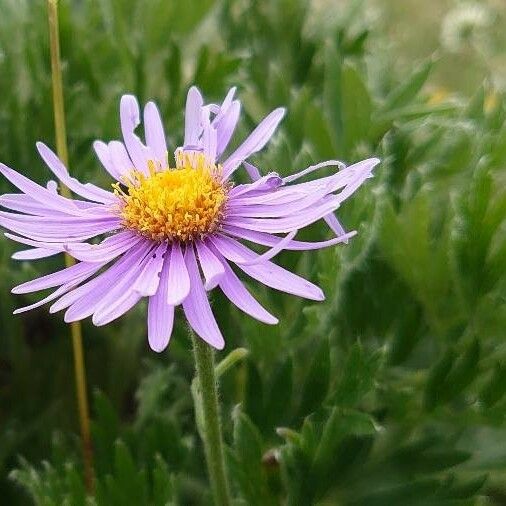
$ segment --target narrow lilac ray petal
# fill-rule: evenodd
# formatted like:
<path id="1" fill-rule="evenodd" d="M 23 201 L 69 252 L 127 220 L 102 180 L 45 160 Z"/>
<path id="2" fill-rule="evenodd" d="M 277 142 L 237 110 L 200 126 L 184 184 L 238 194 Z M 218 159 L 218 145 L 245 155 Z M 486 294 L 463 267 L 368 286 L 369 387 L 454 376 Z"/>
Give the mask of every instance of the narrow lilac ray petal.
<path id="1" fill-rule="evenodd" d="M 42 232 L 47 235 L 42 235 L 35 233 L 34 228 L 29 229 L 9 220 L 0 219 L 0 225 L 5 227 L 18 234 L 32 238 L 41 242 L 53 243 L 57 246 L 73 242 L 77 242 L 84 241 L 105 233 L 112 232 L 120 228 L 121 224 L 119 220 L 112 222 L 108 222 L 101 226 L 94 226 L 90 231 L 86 232 L 82 229 L 77 231 L 73 229 L 72 233 L 77 235 L 70 235 L 70 232 L 52 232 L 54 233 Z"/>
<path id="2" fill-rule="evenodd" d="M 265 118 L 262 121 L 249 136 L 230 156 L 223 164 L 223 178 L 228 179 L 241 163 L 251 155 L 262 149 L 272 136 L 283 117 L 285 112 L 284 108 L 278 108 L 273 111 Z"/>
<path id="3" fill-rule="evenodd" d="M 185 260 L 190 279 L 190 292 L 183 302 L 183 309 L 190 325 L 199 337 L 218 350 L 223 349 L 225 343 L 222 335 L 213 314 L 203 286 L 193 248 L 191 245 L 186 249 Z"/>
<path id="4" fill-rule="evenodd" d="M 273 204 L 239 204 L 233 199 L 229 202 L 227 210 L 227 217 L 268 218 L 280 218 L 290 216 L 301 212 L 306 209 L 311 208 L 324 198 L 328 193 L 326 188 L 319 189 L 290 202 L 277 205 Z"/>
<path id="5" fill-rule="evenodd" d="M 276 219 L 264 218 L 253 218 L 233 217 L 225 219 L 225 224 L 239 226 L 257 231 L 273 233 L 282 233 L 289 232 L 295 229 L 300 229 L 317 221 L 338 208 L 340 204 L 340 199 L 334 195 L 321 200 L 319 204 L 310 209 L 306 209 L 299 213 L 291 216 Z"/>
<path id="6" fill-rule="evenodd" d="M 239 120 L 240 115 L 241 105 L 239 101 L 234 101 L 227 111 L 219 120 L 213 123 L 217 133 L 217 151 L 216 156 L 220 157 L 226 149 L 235 130 Z"/>
<path id="7" fill-rule="evenodd" d="M 11 291 L 15 294 L 23 294 L 42 290 L 65 284 L 86 275 L 90 276 L 100 269 L 101 264 L 93 264 L 82 262 L 53 273 L 49 274 L 21 284 L 15 287 Z"/>
<path id="8" fill-rule="evenodd" d="M 244 160 L 243 164 L 249 176 L 252 181 L 256 181 L 260 179 L 262 177 L 258 168 L 252 164 Z"/>
<path id="9" fill-rule="evenodd" d="M 80 283 L 86 280 L 92 274 L 88 273 L 84 273 L 84 274 L 61 286 L 55 291 L 50 294 L 41 300 L 35 303 L 28 306 L 22 307 L 15 310 L 13 314 L 17 314 L 31 310 L 41 306 L 45 304 L 62 296 Z"/>
<path id="10" fill-rule="evenodd" d="M 142 296 L 132 289 L 138 279 L 142 274 L 146 265 L 152 258 L 152 253 L 155 248 L 154 243 L 144 247 L 143 253 L 141 254 L 137 263 L 124 270 L 121 278 L 114 282 L 94 310 L 92 321 L 96 326 L 100 326 L 110 322 L 122 315 L 132 307 Z"/>
<path id="11" fill-rule="evenodd" d="M 184 147 L 197 145 L 201 132 L 201 109 L 203 105 L 203 99 L 198 89 L 193 85 L 188 92 L 186 104 L 185 119 Z"/>
<path id="12" fill-rule="evenodd" d="M 261 255 L 260 255 L 254 259 L 242 263 L 242 265 L 253 265 L 260 264 L 273 258 L 278 254 L 285 249 L 295 236 L 299 230 L 295 230 L 287 234 L 284 238 L 283 238 L 274 246 L 270 249 Z"/>
<path id="13" fill-rule="evenodd" d="M 40 248 L 34 248 L 30 249 L 27 249 L 16 252 L 11 257 L 16 260 L 31 260 L 45 258 L 56 255 L 60 253 L 60 251 L 52 249 Z"/>
<path id="14" fill-rule="evenodd" d="M 217 147 L 217 134 L 216 130 L 209 125 L 204 128 L 202 143 L 203 141 L 203 151 L 206 156 L 211 163 L 215 163 L 216 159 Z"/>
<path id="15" fill-rule="evenodd" d="M 168 285 L 167 302 L 169 305 L 176 306 L 182 303 L 188 295 L 190 291 L 190 279 L 181 249 L 180 243 L 176 241 L 172 244 L 168 277 Z"/>
<path id="16" fill-rule="evenodd" d="M 230 197 L 237 198 L 240 196 L 244 196 L 250 193 L 258 191 L 273 191 L 278 188 L 283 184 L 280 176 L 276 173 L 270 173 L 262 177 L 253 183 L 237 185 L 230 190 Z"/>
<path id="17" fill-rule="evenodd" d="M 64 251 L 63 245 L 59 245 L 51 243 L 47 243 L 36 241 L 9 233 L 4 233 L 5 237 L 9 238 L 9 239 L 19 243 L 35 247 L 35 248 L 50 249 L 57 253 Z"/>
<path id="18" fill-rule="evenodd" d="M 174 306 L 167 304 L 169 261 L 167 257 L 162 268 L 159 287 L 155 294 L 149 297 L 148 308 L 148 341 L 150 346 L 154 351 L 159 352 L 163 351 L 168 345 L 172 332 L 174 317 Z"/>
<path id="19" fill-rule="evenodd" d="M 94 324 L 97 326 L 101 326 L 106 325 L 110 323 L 116 319 L 122 316 L 138 303 L 142 297 L 136 292 L 128 291 L 126 295 L 120 299 L 118 303 L 105 315 L 101 315 L 100 319 L 94 318 Z"/>
<path id="20" fill-rule="evenodd" d="M 106 210 L 100 214 L 96 214 L 90 211 L 88 215 L 79 216 L 67 215 L 62 216 L 58 215 L 46 216 L 32 216 L 21 214 L 0 211 L 0 217 L 28 225 L 36 225 L 41 224 L 46 225 L 48 229 L 52 226 L 56 226 L 75 225 L 91 225 L 89 226 L 100 225 L 101 223 L 117 219 L 117 217 L 107 210 Z"/>
<path id="21" fill-rule="evenodd" d="M 72 292 L 70 292 L 56 303 L 49 309 L 55 311 L 63 305 L 64 307 L 64 299 L 69 298 L 73 300 L 77 291 L 81 296 L 74 301 L 67 310 L 64 316 L 64 321 L 67 323 L 80 320 L 93 314 L 97 308 L 105 303 L 106 299 L 110 301 L 113 288 L 120 284 L 128 274 L 132 270 L 136 271 L 152 244 L 141 243 L 133 252 L 122 257 L 108 269 L 92 280 L 87 285 L 83 285 Z"/>
<path id="22" fill-rule="evenodd" d="M 219 286 L 227 298 L 237 307 L 249 315 L 258 320 L 267 324 L 274 325 L 280 321 L 270 313 L 254 298 L 235 274 L 224 259 L 225 275 L 220 279 Z"/>
<path id="23" fill-rule="evenodd" d="M 126 178 L 128 181 L 130 173 L 134 170 L 134 163 L 132 162 L 125 146 L 122 142 L 118 141 L 110 141 L 108 145 L 109 149 L 110 149 L 111 157 L 118 173 L 120 173 L 120 178 L 117 180 L 121 181 Z"/>
<path id="24" fill-rule="evenodd" d="M 292 182 L 313 172 L 322 168 L 332 166 L 336 166 L 342 169 L 346 168 L 346 164 L 344 162 L 337 160 L 330 160 L 318 163 L 289 176 L 283 178 L 284 184 Z"/>
<path id="25" fill-rule="evenodd" d="M 236 91 L 236 87 L 231 87 L 221 105 L 218 107 L 218 111 L 216 116 L 213 120 L 213 124 L 220 122 L 224 115 L 228 112 L 230 107 L 233 102 L 233 98 Z"/>
<path id="26" fill-rule="evenodd" d="M 93 141 L 93 147 L 96 154 L 98 158 L 102 165 L 105 169 L 111 176 L 114 180 L 118 181 L 121 179 L 122 173 L 117 169 L 117 165 L 113 159 L 111 151 L 108 145 L 100 140 Z"/>
<path id="27" fill-rule="evenodd" d="M 140 124 L 140 115 L 139 106 L 136 98 L 132 95 L 122 95 L 120 102 L 120 120 L 122 133 L 127 151 L 136 169 L 148 175 L 148 162 L 149 158 L 146 147 L 142 143 L 138 137 L 134 132 L 135 128 Z"/>
<path id="28" fill-rule="evenodd" d="M 133 285 L 133 290 L 143 296 L 151 296 L 156 293 L 160 282 L 160 277 L 159 277 L 165 258 L 169 259 L 170 249 L 167 243 L 161 243 L 154 252 L 151 259 L 144 268 L 142 273 Z"/>
<path id="29" fill-rule="evenodd" d="M 168 165 L 166 140 L 164 128 L 161 119 L 159 111 L 154 102 L 148 102 L 144 109 L 144 126 L 147 145 L 150 147 L 160 165 L 160 168 L 165 169 Z"/>
<path id="30" fill-rule="evenodd" d="M 243 265 L 242 263 L 255 259 L 258 255 L 233 239 L 223 236 L 215 236 L 210 239 L 218 251 L 226 258 L 234 263 L 249 276 L 272 288 L 306 298 L 312 300 L 324 301 L 324 295 L 322 291 L 319 287 L 299 276 L 269 261 L 263 263 L 258 265 Z"/>
<path id="31" fill-rule="evenodd" d="M 35 200 L 43 204 L 48 207 L 61 211 L 67 214 L 82 215 L 83 213 L 72 200 L 53 193 L 46 188 L 39 185 L 0 162 L 0 173 L 14 185 L 23 192 L 30 196 Z"/>
<path id="32" fill-rule="evenodd" d="M 345 235 L 346 235 L 346 231 L 337 218 L 334 213 L 331 213 L 323 217 L 326 223 L 327 223 L 330 228 L 336 235 L 338 237 Z M 347 244 L 349 240 L 345 240 L 344 243 Z"/>
<path id="33" fill-rule="evenodd" d="M 92 184 L 88 183 L 84 184 L 80 182 L 75 178 L 71 177 L 67 169 L 63 163 L 51 149 L 41 142 L 37 142 L 36 146 L 42 159 L 59 180 L 72 191 L 78 195 L 89 200 L 106 204 L 117 202 L 117 197 L 111 192 L 102 189 Z"/>
<path id="34" fill-rule="evenodd" d="M 204 242 L 199 240 L 195 242 L 198 258 L 205 280 L 205 284 L 204 286 L 206 290 L 210 290 L 216 287 L 220 279 L 225 273 L 225 268 L 221 262 L 213 253 Z"/>
<path id="35" fill-rule="evenodd" d="M 53 209 L 25 194 L 17 193 L 19 194 L 5 194 L 0 196 L 0 206 L 10 210 L 17 211 L 22 213 L 43 216 L 66 216 L 68 213 Z M 97 207 L 106 207 L 93 203 L 80 200 L 72 200 L 78 208 L 90 210 Z"/>
<path id="36" fill-rule="evenodd" d="M 96 304 L 100 303 L 101 291 L 106 293 L 110 283 L 114 282 L 117 277 L 122 275 L 125 269 L 135 261 L 139 255 L 144 253 L 142 245 L 139 245 L 135 250 L 128 255 L 124 255 L 96 277 L 90 280 L 84 284 L 76 288 L 61 298 L 50 307 L 49 312 L 53 313 L 69 307 L 80 300 L 91 294 L 91 301 L 95 300 Z M 93 298 L 93 293 L 96 296 Z"/>
<path id="37" fill-rule="evenodd" d="M 222 231 L 233 236 L 250 241 L 254 243 L 266 246 L 274 246 L 280 241 L 279 237 L 263 232 L 258 232 L 234 226 L 223 226 Z M 315 242 L 297 241 L 293 240 L 285 246 L 285 249 L 301 251 L 321 249 L 339 244 L 344 243 L 349 239 L 356 235 L 357 231 L 350 231 L 350 232 L 335 238 L 328 240 Z"/>
<path id="38" fill-rule="evenodd" d="M 19 308 L 14 311 L 13 314 L 19 314 L 34 309 L 43 305 L 63 295 L 75 285 L 72 284 L 67 284 L 62 286 L 53 292 L 49 295 L 37 302 L 30 305 Z"/>
<path id="39" fill-rule="evenodd" d="M 80 261 L 95 262 L 109 262 L 130 249 L 142 240 L 141 237 L 129 231 L 124 231 L 107 238 L 98 244 L 79 243 L 73 244 L 66 244 L 64 247 L 69 254 Z"/>

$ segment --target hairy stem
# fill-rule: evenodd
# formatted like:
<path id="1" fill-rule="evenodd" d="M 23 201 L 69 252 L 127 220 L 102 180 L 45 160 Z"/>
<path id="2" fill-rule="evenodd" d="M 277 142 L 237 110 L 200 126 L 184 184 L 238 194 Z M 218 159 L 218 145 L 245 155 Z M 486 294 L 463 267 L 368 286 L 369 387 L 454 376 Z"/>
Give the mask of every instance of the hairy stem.
<path id="1" fill-rule="evenodd" d="M 217 506 L 229 506 L 231 502 L 225 468 L 217 384 L 214 362 L 214 354 L 212 349 L 208 344 L 201 340 L 191 331 L 198 384 L 198 394 L 195 407 L 197 422 L 204 445 L 208 471 L 215 504 Z"/>

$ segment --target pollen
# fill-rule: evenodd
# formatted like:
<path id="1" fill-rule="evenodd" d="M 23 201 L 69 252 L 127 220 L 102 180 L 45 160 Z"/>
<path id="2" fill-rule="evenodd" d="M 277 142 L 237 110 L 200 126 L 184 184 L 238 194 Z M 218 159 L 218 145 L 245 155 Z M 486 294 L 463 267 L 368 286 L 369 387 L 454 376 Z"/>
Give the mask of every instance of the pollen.
<path id="1" fill-rule="evenodd" d="M 136 170 L 132 171 L 123 183 L 113 184 L 114 191 L 121 201 L 118 211 L 125 227 L 155 241 L 175 241 L 186 242 L 201 238 L 217 230 L 221 222 L 228 194 L 229 187 L 221 182 L 221 167 L 208 162 L 203 153 L 181 151 L 176 153 L 176 167 L 157 172 L 154 163 L 150 164 L 149 176 Z"/>

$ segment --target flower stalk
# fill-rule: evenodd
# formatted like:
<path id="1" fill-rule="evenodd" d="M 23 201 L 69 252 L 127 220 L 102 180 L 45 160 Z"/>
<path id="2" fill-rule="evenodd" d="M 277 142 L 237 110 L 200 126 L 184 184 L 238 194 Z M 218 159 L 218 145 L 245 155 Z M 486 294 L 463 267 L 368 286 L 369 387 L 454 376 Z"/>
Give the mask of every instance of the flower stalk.
<path id="1" fill-rule="evenodd" d="M 58 0 L 47 0 L 52 84 L 54 120 L 57 151 L 59 157 L 68 168 L 68 154 L 64 107 L 58 19 Z M 84 467 L 84 479 L 87 490 L 91 493 L 93 486 L 93 462 L 90 423 L 86 381 L 86 375 L 82 339 L 82 330 L 80 322 L 73 322 L 71 326 L 77 401 L 81 435 Z M 72 266 L 75 262 L 71 256 L 65 253 L 65 262 L 67 266 Z M 67 197 L 71 197 L 70 190 L 62 184 L 61 193 Z"/>
<path id="2" fill-rule="evenodd" d="M 229 506 L 231 502 L 225 467 L 217 383 L 214 361 L 214 352 L 210 345 L 197 337 L 190 331 L 192 339 L 196 368 L 197 392 L 194 392 L 195 408 L 197 424 L 204 446 L 209 477 L 213 494 L 215 506 Z"/>

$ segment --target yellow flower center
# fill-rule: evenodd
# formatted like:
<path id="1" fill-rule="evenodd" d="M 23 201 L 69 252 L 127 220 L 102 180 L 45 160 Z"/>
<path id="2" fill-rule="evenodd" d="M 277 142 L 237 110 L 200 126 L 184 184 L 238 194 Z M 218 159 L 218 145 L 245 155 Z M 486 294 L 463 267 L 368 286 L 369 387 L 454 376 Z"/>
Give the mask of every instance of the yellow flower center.
<path id="1" fill-rule="evenodd" d="M 113 185 L 114 192 L 122 201 L 119 211 L 125 226 L 155 241 L 174 240 L 185 242 L 200 238 L 216 230 L 221 220 L 229 188 L 220 181 L 221 167 L 209 163 L 204 154 L 194 152 L 188 153 L 178 152 L 176 156 L 176 168 L 156 172 L 154 163 L 150 165 L 150 173 L 149 177 L 135 169 L 125 181 L 126 191 L 117 183 Z"/>

